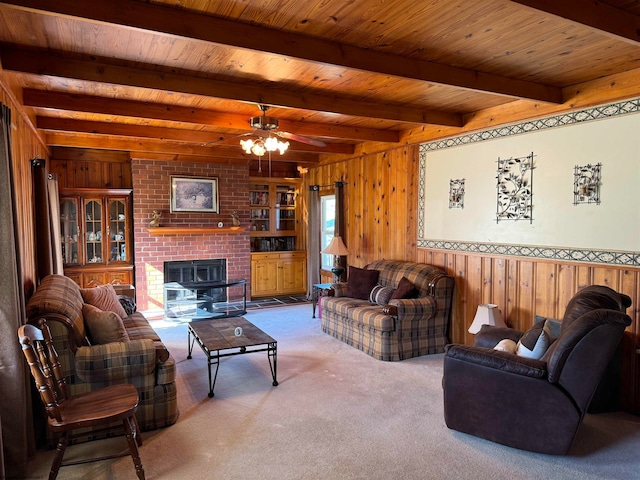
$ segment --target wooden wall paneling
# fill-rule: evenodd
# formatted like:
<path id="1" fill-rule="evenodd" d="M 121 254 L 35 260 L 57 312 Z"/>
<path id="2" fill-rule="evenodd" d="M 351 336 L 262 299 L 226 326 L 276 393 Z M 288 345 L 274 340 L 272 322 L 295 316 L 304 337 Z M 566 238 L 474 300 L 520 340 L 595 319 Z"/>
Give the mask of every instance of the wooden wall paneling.
<path id="1" fill-rule="evenodd" d="M 108 163 L 104 162 L 100 162 L 99 165 L 101 169 L 101 186 L 97 188 L 108 188 L 115 185 L 118 181 L 118 174 L 117 170 L 121 169 L 115 169 L 113 164 Z"/>
<path id="2" fill-rule="evenodd" d="M 462 335 L 464 335 L 463 342 L 469 344 L 473 344 L 473 335 L 467 331 L 472 322 L 479 304 L 487 303 L 485 294 L 484 258 L 477 256 L 467 256 L 466 275 L 462 281 L 468 307 L 467 315 L 464 324 L 460 326 Z"/>
<path id="3" fill-rule="evenodd" d="M 631 307 L 627 310 L 627 314 L 636 320 L 627 329 L 623 338 L 622 345 L 623 356 L 622 363 L 622 378 L 629 378 L 638 379 L 640 372 L 640 355 L 638 355 L 638 349 L 640 345 L 640 307 L 639 303 L 640 299 L 639 291 L 640 287 L 640 272 L 627 269 L 623 269 L 619 271 L 619 282 L 617 290 L 628 295 L 632 301 Z M 623 389 L 623 396 L 622 403 L 626 405 L 636 405 L 636 413 L 640 413 L 640 382 L 635 382 L 635 388 L 631 389 Z"/>
<path id="4" fill-rule="evenodd" d="M 521 321 L 519 308 L 517 308 L 519 303 L 519 291 L 517 287 L 519 280 L 519 267 L 518 262 L 509 259 L 506 266 L 505 290 L 506 296 L 503 311 L 503 319 L 511 319 L 511 322 L 519 325 Z"/>
<path id="5" fill-rule="evenodd" d="M 606 285 L 612 288 L 618 292 L 620 285 L 619 269 L 613 269 L 593 267 L 593 272 L 593 276 L 592 276 L 594 284 Z"/>
<path id="6" fill-rule="evenodd" d="M 457 343 L 465 343 L 466 330 L 466 326 L 471 324 L 475 311 L 474 306 L 469 303 L 467 288 L 468 264 L 466 256 L 454 255 L 449 254 L 449 263 L 455 264 L 455 270 L 448 272 L 454 274 L 455 281 L 454 298 L 454 304 L 452 310 L 450 333 L 450 340 Z M 420 248 L 419 252 L 424 251 Z"/>
<path id="7" fill-rule="evenodd" d="M 534 315 L 541 315 L 547 317 L 554 317 L 556 309 L 555 308 L 557 295 L 556 270 L 556 265 L 551 263 L 541 262 L 535 262 L 535 290 Z"/>
<path id="8" fill-rule="evenodd" d="M 405 199 L 404 207 L 406 212 L 405 238 L 398 244 L 403 246 L 406 260 L 415 260 L 417 253 L 418 223 L 418 205 L 419 165 L 419 145 L 414 145 L 405 148 L 405 158 L 403 164 L 407 166 L 403 195 Z"/>
<path id="9" fill-rule="evenodd" d="M 506 285 L 508 267 L 507 269 L 508 260 L 505 258 L 498 257 L 491 260 L 491 278 L 489 284 L 491 288 L 490 297 L 491 298 L 490 303 L 496 303 L 501 311 L 503 316 L 508 315 L 508 307 Z"/>
<path id="10" fill-rule="evenodd" d="M 88 184 L 86 176 L 85 168 L 86 162 L 72 162 L 71 167 L 69 170 L 70 178 L 69 178 L 72 188 L 78 188 Z"/>
<path id="11" fill-rule="evenodd" d="M 366 155 L 346 161 L 329 163 L 310 170 L 309 184 L 332 184 L 339 179 L 345 181 L 346 243 L 351 252 L 348 263 L 358 267 L 362 267 L 374 260 L 381 258 L 415 261 L 417 253 L 416 241 L 417 235 L 416 213 L 417 209 L 417 196 L 418 146 L 405 146 L 382 153 Z"/>
<path id="12" fill-rule="evenodd" d="M 517 263 L 518 276 L 516 282 L 517 293 L 516 295 L 518 303 L 515 306 L 516 313 L 515 318 L 515 323 L 507 322 L 508 325 L 524 332 L 533 322 L 535 307 L 535 284 L 534 280 L 535 268 L 533 261 L 518 260 Z"/>
<path id="13" fill-rule="evenodd" d="M 575 265 L 565 264 L 559 264 L 557 272 L 557 293 L 555 305 L 555 311 L 553 318 L 560 319 L 564 314 L 565 308 L 574 294 L 577 283 L 576 273 L 577 274 Z"/>
<path id="14" fill-rule="evenodd" d="M 406 159 L 397 162 L 397 166 L 395 169 L 392 161 L 387 159 L 388 186 L 385 190 L 386 202 L 385 229 L 388 242 L 386 252 L 390 258 L 400 259 L 404 259 L 406 254 L 398 243 L 399 238 L 402 234 L 395 228 L 396 222 L 401 223 L 400 218 L 405 215 L 403 205 L 406 200 L 398 194 L 406 183 L 406 176 L 407 164 Z"/>
<path id="15" fill-rule="evenodd" d="M 640 345 L 640 269 L 603 265 L 554 262 L 546 259 L 510 258 L 493 257 L 470 253 L 419 249 L 417 259 L 422 262 L 436 265 L 444 269 L 456 279 L 451 330 L 451 341 L 457 343 L 473 344 L 473 336 L 465 332 L 472 320 L 478 304 L 490 302 L 500 305 L 509 326 L 524 331 L 533 325 L 535 315 L 562 318 L 567 303 L 578 290 L 590 284 L 603 284 L 632 297 L 632 308 L 627 310 L 633 321 L 623 337 L 623 355 L 622 374 L 623 382 L 622 405 L 625 410 L 640 413 L 640 359 L 636 352 Z"/>
<path id="16" fill-rule="evenodd" d="M 104 188 L 106 181 L 104 176 L 105 174 L 105 170 L 108 172 L 108 166 L 106 169 L 103 169 L 103 164 L 99 162 L 88 162 L 86 171 L 87 175 L 86 176 L 89 188 Z"/>
<path id="17" fill-rule="evenodd" d="M 583 288 L 586 286 L 593 284 L 593 274 L 592 267 L 588 265 L 580 265 L 576 267 L 576 283 L 575 287 L 578 289 Z"/>
<path id="18" fill-rule="evenodd" d="M 378 166 L 379 170 L 378 174 L 376 178 L 374 191 L 375 191 L 376 200 L 374 218 L 376 230 L 376 235 L 379 240 L 376 246 L 376 256 L 381 258 L 392 253 L 390 247 L 391 243 L 390 240 L 391 232 L 389 216 L 389 191 L 395 179 L 392 175 L 392 170 L 390 160 L 391 154 L 384 153 L 379 156 Z"/>
<path id="19" fill-rule="evenodd" d="M 375 224 L 374 206 L 377 201 L 377 196 L 376 187 L 377 179 L 380 174 L 378 168 L 379 154 L 370 157 L 369 161 L 365 161 L 364 180 L 366 191 L 366 196 L 361 206 L 362 218 L 364 222 L 363 237 L 366 257 L 365 264 L 369 262 L 371 258 L 375 258 L 378 254 L 376 250 L 377 236 L 376 234 L 377 228 Z"/>
<path id="20" fill-rule="evenodd" d="M 18 263 L 21 270 L 21 281 L 25 297 L 29 298 L 35 287 L 37 275 L 36 264 L 35 229 L 33 214 L 33 190 L 30 160 L 36 157 L 48 159 L 49 152 L 41 138 L 39 138 L 34 127 L 19 101 L 20 86 L 11 84 L 7 80 L 2 74 L 0 68 L 0 101 L 11 109 L 11 115 L 12 127 L 11 132 L 12 162 L 14 186 L 17 198 L 14 207 L 16 211 L 16 228 L 18 233 L 19 255 Z M 15 336 L 15 331 L 10 333 Z"/>
<path id="21" fill-rule="evenodd" d="M 345 202 L 348 206 L 347 208 L 349 212 L 346 236 L 349 240 L 349 248 L 351 253 L 349 257 L 350 264 L 357 267 L 364 267 L 366 260 L 366 253 L 364 250 L 364 224 L 362 212 L 362 204 L 365 200 L 366 196 L 366 190 L 364 187 L 364 164 L 360 157 L 348 165 L 348 172 L 345 177 L 349 184 L 349 191 L 345 190 Z"/>

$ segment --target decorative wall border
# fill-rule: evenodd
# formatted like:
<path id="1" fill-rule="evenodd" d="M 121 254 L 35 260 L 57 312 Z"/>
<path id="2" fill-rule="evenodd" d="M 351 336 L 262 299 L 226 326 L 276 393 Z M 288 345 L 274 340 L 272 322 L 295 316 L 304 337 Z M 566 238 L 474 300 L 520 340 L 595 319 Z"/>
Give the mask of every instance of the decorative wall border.
<path id="1" fill-rule="evenodd" d="M 591 108 L 528 121 L 522 123 L 507 125 L 444 139 L 428 143 L 421 144 L 419 149 L 421 156 L 428 151 L 437 150 L 510 136 L 525 134 L 532 132 L 592 121 L 640 112 L 640 97 L 637 98 Z"/>
<path id="2" fill-rule="evenodd" d="M 630 266 L 640 267 L 640 252 L 607 251 L 587 249 L 490 243 L 467 242 L 429 239 L 424 239 L 424 231 L 426 156 L 427 152 L 447 148 L 554 128 L 640 112 L 640 97 L 632 99 L 562 114 L 494 128 L 457 136 L 437 141 L 421 144 L 419 148 L 418 221 L 418 248 L 427 248 L 489 254 L 558 260 Z"/>
<path id="3" fill-rule="evenodd" d="M 482 243 L 425 239 L 418 239 L 418 248 L 426 248 L 467 252 L 474 253 L 489 254 L 558 260 L 629 266 L 640 266 L 640 252 L 631 252 L 596 250 L 573 248 L 519 245 L 494 243 Z"/>

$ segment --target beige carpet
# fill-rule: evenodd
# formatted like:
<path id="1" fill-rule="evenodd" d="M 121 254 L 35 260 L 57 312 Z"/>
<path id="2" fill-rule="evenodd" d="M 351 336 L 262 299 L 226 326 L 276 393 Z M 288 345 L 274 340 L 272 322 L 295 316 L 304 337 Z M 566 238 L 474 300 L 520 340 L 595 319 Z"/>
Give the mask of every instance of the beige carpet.
<path id="1" fill-rule="evenodd" d="M 427 356 L 396 363 L 380 362 L 321 332 L 319 319 L 311 319 L 311 304 L 251 311 L 245 317 L 278 340 L 278 386 L 273 388 L 265 352 L 223 359 L 213 398 L 209 400 L 205 356 L 198 348 L 192 360 L 186 360 L 187 344 L 186 325 L 160 321 L 154 324 L 177 361 L 180 419 L 172 427 L 143 434 L 142 458 L 147 479 L 529 479 L 640 479 L 640 418 L 621 413 L 587 416 L 570 456 L 556 457 L 519 451 L 447 429 L 444 423 L 441 386 L 442 355 Z M 62 468 L 59 479 L 136 479 L 130 457 L 110 461 Z M 122 438 L 69 447 L 68 457 L 85 454 L 87 450 L 105 451 L 125 444 Z M 53 452 L 40 452 L 30 465 L 30 479 L 46 478 Z"/>

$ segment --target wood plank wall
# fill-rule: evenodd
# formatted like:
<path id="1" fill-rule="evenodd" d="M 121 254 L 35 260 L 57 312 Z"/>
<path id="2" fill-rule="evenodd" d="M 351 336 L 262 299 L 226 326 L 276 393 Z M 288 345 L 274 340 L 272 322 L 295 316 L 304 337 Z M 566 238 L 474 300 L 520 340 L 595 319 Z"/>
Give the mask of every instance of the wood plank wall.
<path id="1" fill-rule="evenodd" d="M 414 261 L 416 256 L 417 223 L 416 214 L 417 198 L 418 146 L 406 146 L 381 153 L 361 156 L 347 161 L 328 164 L 318 168 L 310 169 L 304 180 L 303 188 L 306 196 L 310 185 L 322 185 L 321 196 L 335 193 L 334 182 L 344 181 L 345 213 L 346 235 L 343 235 L 345 243 L 351 253 L 348 257 L 348 264 L 358 267 L 362 267 L 374 260 L 382 258 Z M 330 271 L 322 274 L 323 281 L 330 281 L 331 277 Z"/>
<path id="2" fill-rule="evenodd" d="M 24 112 L 19 98 L 20 86 L 9 84 L 2 75 L 0 69 L 0 102 L 7 106 L 11 109 L 12 128 L 11 132 L 13 173 L 16 196 L 19 200 L 15 203 L 14 208 L 16 212 L 17 230 L 19 234 L 19 264 L 22 276 L 21 282 L 23 286 L 25 297 L 29 298 L 34 290 L 37 277 L 36 262 L 33 192 L 33 186 L 31 168 L 31 160 L 37 157 L 47 160 L 48 150 L 44 143 L 31 127 L 29 118 Z M 10 333 L 15 336 L 15 331 Z"/>
<path id="3" fill-rule="evenodd" d="M 532 325 L 536 314 L 561 319 L 567 302 L 578 289 L 591 284 L 604 284 L 631 297 L 634 305 L 626 312 L 634 319 L 624 338 L 623 376 L 624 380 L 623 403 L 625 410 L 640 414 L 640 366 L 636 349 L 640 347 L 640 269 L 524 258 L 490 256 L 460 252 L 452 252 L 417 248 L 418 156 L 417 146 L 389 150 L 383 153 L 364 155 L 350 160 L 324 164 L 305 175 L 305 192 L 311 184 L 330 185 L 337 181 L 345 181 L 346 231 L 346 243 L 351 252 L 348 258 L 349 264 L 359 267 L 381 258 L 423 262 L 441 267 L 457 279 L 452 319 L 451 340 L 457 343 L 473 344 L 473 336 L 466 331 L 471 323 L 478 303 L 498 303 L 511 327 L 525 330 Z M 321 189 L 321 194 L 333 193 L 333 187 Z M 322 281 L 330 281 L 331 275 L 326 271 Z"/>
<path id="4" fill-rule="evenodd" d="M 67 148 L 53 148 L 49 171 L 58 175 L 58 188 L 101 188 L 105 189 L 114 188 L 132 188 L 131 160 L 128 152 L 98 150 Z"/>
<path id="5" fill-rule="evenodd" d="M 455 277 L 456 283 L 451 335 L 451 340 L 456 343 L 473 344 L 473 336 L 466 331 L 472 322 L 478 303 L 494 303 L 499 305 L 509 326 L 525 331 L 533 324 L 535 315 L 562 319 L 566 305 L 574 294 L 583 287 L 594 284 L 606 285 L 631 297 L 633 304 L 626 312 L 634 320 L 627 329 L 623 342 L 623 380 L 622 404 L 625 409 L 640 415 L 640 363 L 636 351 L 640 346 L 640 269 L 603 265 L 548 261 L 550 260 L 491 256 L 461 252 L 418 249 L 417 261 L 439 266 Z"/>

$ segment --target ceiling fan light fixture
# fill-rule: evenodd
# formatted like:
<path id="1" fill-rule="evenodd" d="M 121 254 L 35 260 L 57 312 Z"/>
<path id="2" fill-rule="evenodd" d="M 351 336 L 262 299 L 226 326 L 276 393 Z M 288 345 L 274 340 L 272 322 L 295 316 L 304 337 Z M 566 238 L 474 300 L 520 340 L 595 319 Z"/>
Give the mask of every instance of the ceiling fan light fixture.
<path id="1" fill-rule="evenodd" d="M 263 156 L 266 152 L 267 150 L 264 145 L 262 141 L 259 141 L 254 143 L 253 147 L 251 148 L 251 152 L 257 156 Z"/>
<path id="2" fill-rule="evenodd" d="M 257 156 L 262 156 L 267 152 L 279 151 L 281 155 L 286 151 L 289 146 L 289 142 L 282 142 L 274 137 L 269 137 L 264 140 L 260 138 L 256 139 L 252 139 L 240 140 L 240 144 L 245 153 L 249 154 L 253 154 Z"/>
<path id="3" fill-rule="evenodd" d="M 267 151 L 272 152 L 278 150 L 281 155 L 286 151 L 289 146 L 289 142 L 282 142 L 275 138 L 270 136 L 264 142 Z"/>
<path id="4" fill-rule="evenodd" d="M 248 139 L 246 140 L 240 140 L 241 147 L 242 147 L 244 151 L 248 154 L 252 153 L 252 147 L 254 146 L 254 142 L 253 139 Z"/>

